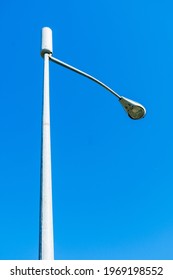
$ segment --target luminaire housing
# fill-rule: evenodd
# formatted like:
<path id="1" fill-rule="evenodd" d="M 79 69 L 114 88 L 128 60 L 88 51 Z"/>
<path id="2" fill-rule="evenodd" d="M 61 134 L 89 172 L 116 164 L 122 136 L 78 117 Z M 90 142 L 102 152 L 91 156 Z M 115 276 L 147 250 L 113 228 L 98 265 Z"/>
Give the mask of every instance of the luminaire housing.
<path id="1" fill-rule="evenodd" d="M 120 97 L 119 100 L 125 110 L 130 118 L 136 120 L 143 118 L 146 114 L 146 110 L 144 106 L 139 103 L 138 103 L 134 101 L 124 97 Z"/>

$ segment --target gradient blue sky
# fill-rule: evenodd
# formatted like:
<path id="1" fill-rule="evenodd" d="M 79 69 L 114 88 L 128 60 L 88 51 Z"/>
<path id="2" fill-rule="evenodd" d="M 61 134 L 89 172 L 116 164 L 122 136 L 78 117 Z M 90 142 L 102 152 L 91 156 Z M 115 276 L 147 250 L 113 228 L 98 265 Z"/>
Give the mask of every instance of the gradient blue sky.
<path id="1" fill-rule="evenodd" d="M 38 259 L 39 217 L 40 163 L 43 61 L 40 55 L 41 27 L 48 26 L 53 29 L 53 40 L 54 56 L 93 75 L 107 84 L 121 95 L 135 100 L 145 105 L 147 109 L 147 117 L 139 121 L 130 120 L 115 97 L 87 79 L 51 63 L 50 67 L 51 81 L 51 123 L 53 194 L 55 246 L 55 259 L 173 259 L 173 116 L 172 112 L 173 96 L 173 1 L 149 0 L 121 0 L 96 1 L 91 0 L 35 1 L 10 0 L 1 2 L 0 7 L 1 68 L 0 97 L 1 103 L 0 118 L 1 122 L 0 157 L 0 259 Z"/>

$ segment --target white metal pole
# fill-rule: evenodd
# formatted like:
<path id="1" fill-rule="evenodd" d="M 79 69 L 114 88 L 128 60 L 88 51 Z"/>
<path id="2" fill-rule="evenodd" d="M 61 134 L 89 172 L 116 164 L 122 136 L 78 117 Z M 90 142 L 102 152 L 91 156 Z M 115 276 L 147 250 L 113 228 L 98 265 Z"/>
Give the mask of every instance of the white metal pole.
<path id="1" fill-rule="evenodd" d="M 42 131 L 42 146 L 41 169 L 41 191 L 40 200 L 41 198 L 40 207 L 40 229 L 39 260 L 54 260 L 54 249 L 53 226 L 53 220 L 52 197 L 52 187 L 51 164 L 51 152 L 50 129 L 50 112 L 49 89 L 49 53 L 48 49 L 43 52 L 44 39 L 44 35 L 51 33 L 52 30 L 44 28 L 42 32 L 42 55 L 44 58 L 44 71 L 43 94 L 43 108 Z"/>

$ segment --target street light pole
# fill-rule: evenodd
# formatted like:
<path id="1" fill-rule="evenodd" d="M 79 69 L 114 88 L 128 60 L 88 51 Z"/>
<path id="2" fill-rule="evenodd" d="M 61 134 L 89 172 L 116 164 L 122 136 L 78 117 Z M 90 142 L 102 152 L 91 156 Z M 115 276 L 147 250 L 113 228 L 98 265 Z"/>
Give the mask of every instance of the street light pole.
<path id="1" fill-rule="evenodd" d="M 51 153 L 50 130 L 50 119 L 49 84 L 49 60 L 64 67 L 77 73 L 95 82 L 113 94 L 118 99 L 130 118 L 136 120 L 140 119 L 144 117 L 146 113 L 146 109 L 140 104 L 136 102 L 125 97 L 121 96 L 105 84 L 91 75 L 57 59 L 52 56 L 52 30 L 46 26 L 42 30 L 42 42 L 41 55 L 44 59 L 44 72 L 43 95 L 43 108 L 42 131 L 42 146 L 41 169 L 41 183 L 40 206 L 40 227 L 39 250 L 39 260 L 54 260 L 54 248 L 53 225 L 52 196 L 52 186 L 51 163 Z"/>
<path id="2" fill-rule="evenodd" d="M 52 200 L 52 186 L 51 163 L 51 152 L 50 129 L 50 112 L 49 89 L 49 55 L 52 51 L 52 34 L 51 30 L 47 28 L 47 29 L 43 31 L 42 38 L 42 55 L 44 58 L 44 70 L 43 93 L 43 106 L 42 129 L 42 146 L 41 169 L 41 192 L 40 199 L 41 197 L 40 206 L 40 229 L 39 260 L 53 260 L 54 258 L 53 221 Z"/>

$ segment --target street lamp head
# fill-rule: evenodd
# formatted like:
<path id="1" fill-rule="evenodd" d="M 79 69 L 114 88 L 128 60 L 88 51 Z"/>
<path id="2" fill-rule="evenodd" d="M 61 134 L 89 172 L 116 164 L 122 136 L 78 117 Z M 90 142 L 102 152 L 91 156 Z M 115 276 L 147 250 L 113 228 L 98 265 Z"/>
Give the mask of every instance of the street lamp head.
<path id="1" fill-rule="evenodd" d="M 144 117 L 146 113 L 146 110 L 144 106 L 132 100 L 128 99 L 124 97 L 120 97 L 120 99 L 119 100 L 125 110 L 128 114 L 128 116 L 132 119 L 136 120 L 140 119 Z"/>
<path id="2" fill-rule="evenodd" d="M 43 57 L 45 53 L 52 54 L 53 50 L 52 45 L 52 30 L 48 27 L 43 27 L 42 30 L 42 37 L 41 52 L 41 56 Z"/>
<path id="3" fill-rule="evenodd" d="M 122 96 L 121 96 L 105 84 L 94 77 L 80 70 L 57 59 L 52 56 L 53 51 L 52 44 L 52 30 L 48 27 L 43 27 L 42 30 L 42 40 L 41 51 L 41 55 L 43 58 L 45 54 L 49 54 L 49 59 L 54 62 L 77 73 L 86 77 L 100 85 L 110 92 L 119 99 L 120 102 L 130 118 L 136 120 L 140 119 L 144 117 L 146 113 L 146 109 L 140 104 L 134 101 L 129 99 Z"/>

